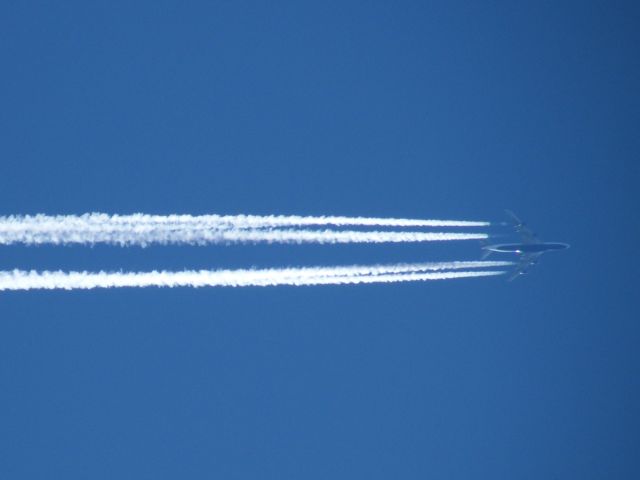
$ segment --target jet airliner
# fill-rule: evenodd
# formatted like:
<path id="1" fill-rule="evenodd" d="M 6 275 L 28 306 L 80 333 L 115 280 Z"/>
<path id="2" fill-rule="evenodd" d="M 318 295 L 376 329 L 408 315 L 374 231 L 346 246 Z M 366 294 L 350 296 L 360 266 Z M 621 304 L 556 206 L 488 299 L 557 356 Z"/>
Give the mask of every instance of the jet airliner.
<path id="1" fill-rule="evenodd" d="M 482 247 L 484 251 L 482 258 L 485 259 L 493 252 L 506 253 L 516 253 L 519 257 L 519 261 L 514 271 L 508 280 L 510 281 L 521 275 L 528 273 L 531 267 L 537 264 L 539 257 L 544 253 L 551 251 L 568 249 L 569 245 L 565 243 L 555 242 L 541 242 L 535 233 L 530 230 L 513 212 L 507 210 L 506 212 L 512 220 L 516 231 L 522 236 L 522 243 L 513 243 L 486 245 Z"/>

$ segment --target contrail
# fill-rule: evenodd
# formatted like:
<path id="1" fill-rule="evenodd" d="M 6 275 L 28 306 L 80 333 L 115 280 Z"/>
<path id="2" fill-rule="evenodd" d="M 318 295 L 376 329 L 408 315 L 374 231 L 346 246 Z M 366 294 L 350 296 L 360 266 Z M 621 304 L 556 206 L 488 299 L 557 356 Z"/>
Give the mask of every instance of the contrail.
<path id="1" fill-rule="evenodd" d="M 119 272 L 78 272 L 46 271 L 42 272 L 17 270 L 6 272 L 0 272 L 0 290 L 64 289 L 66 290 L 104 288 L 139 287 L 219 287 L 273 286 L 284 285 L 297 286 L 408 282 L 491 276 L 505 273 L 501 271 L 456 271 L 378 274 L 372 275 L 298 275 L 298 269 L 271 269 L 267 270 L 207 270 L 174 272 L 162 271 L 117 273 Z"/>
<path id="2" fill-rule="evenodd" d="M 317 243 L 325 244 L 348 243 L 395 243 L 486 239 L 489 235 L 482 233 L 358 231 L 274 229 L 270 230 L 204 229 L 186 225 L 175 226 L 167 225 L 144 225 L 126 224 L 118 226 L 108 225 L 84 225 L 78 228 L 72 225 L 20 225 L 20 229 L 13 225 L 9 228 L 4 228 L 0 224 L 0 243 L 5 245 L 14 244 L 36 245 L 47 244 L 89 244 L 104 243 L 123 246 L 132 245 L 146 246 L 151 244 L 172 245 L 196 245 L 238 243 Z"/>
<path id="3" fill-rule="evenodd" d="M 105 227 L 109 225 L 171 225 L 175 226 L 198 225 L 204 228 L 263 228 L 321 226 L 358 226 L 381 227 L 484 227 L 489 226 L 491 222 L 481 221 L 436 220 L 367 217 L 323 216 L 270 215 L 266 216 L 254 215 L 151 215 L 138 213 L 129 215 L 111 215 L 100 213 L 88 213 L 83 215 L 59 215 L 55 216 L 43 215 L 10 216 L 0 217 L 0 231 L 14 227 L 20 228 L 27 225 L 52 227 L 58 225 L 63 228 L 73 225 L 76 227 L 94 225 Z"/>
<path id="4" fill-rule="evenodd" d="M 482 239 L 488 238 L 484 233 L 329 230 L 292 228 L 312 225 L 357 226 L 439 226 L 486 226 L 489 222 L 478 222 L 439 220 L 390 219 L 357 217 L 251 216 L 241 215 L 231 216 L 209 215 L 194 216 L 188 215 L 112 215 L 93 213 L 92 214 L 49 216 L 45 215 L 0 217 L 0 245 L 17 244 L 33 245 L 46 244 L 89 244 L 104 243 L 116 245 L 182 244 L 187 245 L 196 245 L 228 243 L 351 243 L 415 242 Z"/>
<path id="5" fill-rule="evenodd" d="M 348 277 L 372 275 L 378 275 L 412 273 L 422 273 L 430 271 L 459 270 L 468 269 L 503 267 L 514 265 L 511 261 L 451 261 L 446 262 L 403 263 L 393 264 L 356 265 L 344 266 L 316 267 L 302 267 L 278 269 L 258 270 L 245 270 L 249 272 L 270 272 L 274 271 L 278 274 L 300 277 L 321 277 L 325 276 L 336 277 L 343 276 Z"/>

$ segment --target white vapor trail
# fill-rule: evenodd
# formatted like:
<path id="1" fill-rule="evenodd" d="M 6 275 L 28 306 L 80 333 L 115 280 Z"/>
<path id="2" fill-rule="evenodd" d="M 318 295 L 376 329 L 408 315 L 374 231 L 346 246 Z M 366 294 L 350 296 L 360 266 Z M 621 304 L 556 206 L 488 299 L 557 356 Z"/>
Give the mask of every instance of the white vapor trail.
<path id="1" fill-rule="evenodd" d="M 363 231 L 276 229 L 225 229 L 217 227 L 204 228 L 190 225 L 128 224 L 115 225 L 105 224 L 76 225 L 59 222 L 36 224 L 9 223 L 4 225 L 0 223 L 0 244 L 6 245 L 18 243 L 28 245 L 51 244 L 89 244 L 104 243 L 118 245 L 180 244 L 195 245 L 234 243 L 331 243 L 393 243 L 485 239 L 489 236 L 483 233 Z"/>
<path id="2" fill-rule="evenodd" d="M 268 228 L 314 226 L 359 226 L 382 227 L 484 227 L 489 226 L 491 222 L 479 221 L 435 220 L 365 217 L 272 215 L 267 216 L 253 215 L 151 215 L 138 213 L 129 215 L 111 215 L 100 213 L 89 213 L 82 215 L 59 215 L 55 216 L 43 215 L 10 216 L 0 217 L 0 231 L 14 227 L 19 229 L 28 224 L 32 227 L 43 226 L 49 228 L 57 226 L 65 228 L 71 225 L 78 227 L 85 227 L 93 225 L 107 226 L 130 225 L 146 225 L 199 226 L 203 228 Z"/>
<path id="3" fill-rule="evenodd" d="M 219 287 L 272 286 L 285 285 L 296 286 L 407 282 L 490 276 L 502 274 L 504 271 L 406 271 L 402 273 L 349 274 L 348 270 L 353 267 L 338 268 L 342 273 L 331 274 L 332 268 L 245 270 L 208 270 L 173 272 L 163 271 L 141 272 L 77 272 L 47 271 L 42 272 L 17 270 L 0 273 L 0 290 L 63 289 L 67 290 L 82 289 L 131 287 Z M 369 267 L 354 267 L 366 269 Z"/>

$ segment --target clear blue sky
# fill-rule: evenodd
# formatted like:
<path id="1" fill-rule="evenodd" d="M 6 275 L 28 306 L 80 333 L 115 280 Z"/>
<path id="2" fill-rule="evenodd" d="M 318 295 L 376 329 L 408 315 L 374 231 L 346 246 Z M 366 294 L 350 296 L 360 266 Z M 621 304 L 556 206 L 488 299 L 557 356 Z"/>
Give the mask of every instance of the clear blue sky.
<path id="1" fill-rule="evenodd" d="M 638 315 L 638 163 L 640 10 L 635 2 L 165 2 L 4 2 L 0 8 L 0 213 L 289 213 L 502 220 L 502 208 L 513 208 L 546 239 L 572 243 L 569 251 L 549 254 L 529 277 L 510 283 L 498 278 L 416 284 L 294 288 L 104 290 L 85 292 L 18 292 L 0 294 L 0 477 L 9 479 L 214 478 L 592 479 L 640 477 Z M 164 248 L 1 247 L 0 269 L 170 269 L 478 259 L 478 244 L 466 242 L 448 245 L 174 247 Z"/>

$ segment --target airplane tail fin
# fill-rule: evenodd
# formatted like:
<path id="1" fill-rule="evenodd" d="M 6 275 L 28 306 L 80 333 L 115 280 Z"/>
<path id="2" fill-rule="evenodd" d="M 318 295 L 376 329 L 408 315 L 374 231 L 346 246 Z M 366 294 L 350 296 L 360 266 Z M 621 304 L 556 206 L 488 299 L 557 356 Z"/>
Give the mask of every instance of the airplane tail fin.
<path id="1" fill-rule="evenodd" d="M 481 259 L 481 260 L 485 260 L 487 258 L 491 255 L 492 251 L 486 248 L 489 244 L 490 243 L 486 240 L 480 240 L 482 252 Z"/>

